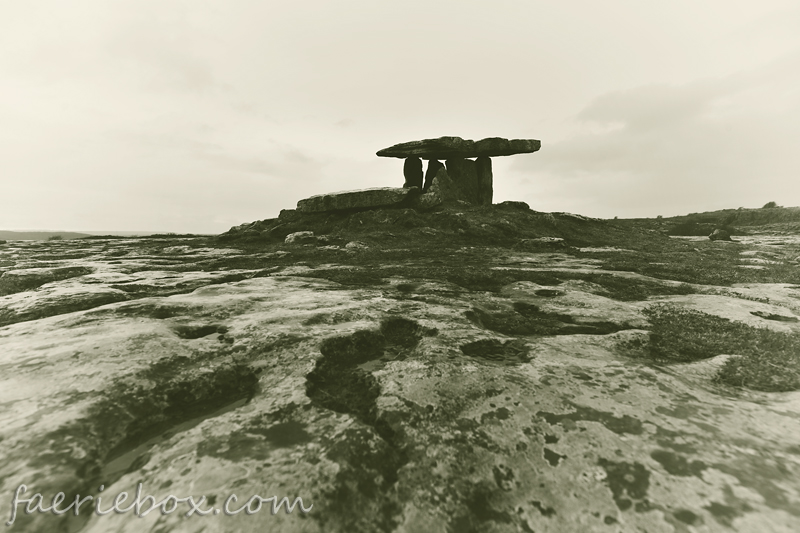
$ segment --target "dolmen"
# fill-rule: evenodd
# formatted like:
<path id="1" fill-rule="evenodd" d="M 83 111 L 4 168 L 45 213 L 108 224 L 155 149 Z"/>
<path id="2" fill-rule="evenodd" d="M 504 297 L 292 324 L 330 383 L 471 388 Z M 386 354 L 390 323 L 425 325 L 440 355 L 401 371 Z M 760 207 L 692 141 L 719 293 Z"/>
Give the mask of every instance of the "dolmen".
<path id="1" fill-rule="evenodd" d="M 519 139 L 512 140 L 496 137 L 483 139 L 478 141 L 466 140 L 459 137 L 441 137 L 434 139 L 426 139 L 398 144 L 376 152 L 379 157 L 392 157 L 405 159 L 404 166 L 405 187 L 420 187 L 423 193 L 429 192 L 437 176 L 447 175 L 452 183 L 452 188 L 460 200 L 476 205 L 491 205 L 493 196 L 493 182 L 491 157 L 504 156 L 536 152 L 542 147 L 540 141 Z M 423 179 L 422 166 L 422 159 L 428 160 L 428 166 Z M 445 160 L 444 166 L 440 161 Z"/>
<path id="2" fill-rule="evenodd" d="M 439 205 L 459 203 L 479 206 L 492 204 L 493 194 L 493 181 L 491 157 L 530 153 L 540 150 L 541 142 L 536 140 L 488 138 L 477 141 L 467 140 L 457 137 L 442 137 L 401 143 L 378 151 L 378 157 L 392 157 L 404 159 L 403 173 L 405 180 L 402 188 L 385 187 L 318 195 L 298 201 L 297 211 L 311 213 L 364 210 L 391 207 L 411 207 L 425 209 Z M 423 159 L 429 162 L 423 175 Z"/>

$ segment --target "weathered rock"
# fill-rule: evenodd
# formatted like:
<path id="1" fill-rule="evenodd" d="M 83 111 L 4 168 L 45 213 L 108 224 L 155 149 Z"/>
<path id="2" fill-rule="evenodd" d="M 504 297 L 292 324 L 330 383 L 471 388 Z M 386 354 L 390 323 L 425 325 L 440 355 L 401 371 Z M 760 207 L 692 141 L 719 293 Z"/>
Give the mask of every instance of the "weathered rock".
<path id="1" fill-rule="evenodd" d="M 422 189 L 423 185 L 423 178 L 422 161 L 417 156 L 407 157 L 404 163 L 404 172 L 405 182 L 403 186 L 404 188 L 415 187 Z"/>
<path id="2" fill-rule="evenodd" d="M 441 137 L 434 139 L 428 139 L 403 143 L 378 151 L 377 155 L 383 157 L 405 158 L 415 156 L 425 159 L 447 159 L 504 156 L 534 152 L 540 149 L 541 143 L 537 140 L 511 140 L 500 138 L 487 138 L 479 141 L 465 140 L 459 137 Z"/>
<path id="3" fill-rule="evenodd" d="M 420 193 L 420 189 L 415 187 L 409 188 L 374 188 L 317 195 L 298 201 L 297 211 L 306 213 L 359 210 L 398 206 L 410 198 Z"/>
<path id="4" fill-rule="evenodd" d="M 428 164 L 428 167 L 426 171 L 423 189 L 424 193 L 428 192 L 432 184 L 434 179 L 439 171 L 439 169 L 443 168 L 443 164 L 435 159 L 431 159 Z"/>
<path id="5" fill-rule="evenodd" d="M 708 236 L 710 240 L 715 241 L 719 240 L 728 241 L 732 240 L 730 233 L 726 230 L 717 228 Z"/>
<path id="6" fill-rule="evenodd" d="M 420 195 L 414 199 L 411 205 L 416 210 L 424 211 L 432 209 L 439 206 L 443 203 L 440 196 L 435 193 L 431 190 L 430 192 Z"/>
<path id="7" fill-rule="evenodd" d="M 188 253 L 192 251 L 192 248 L 186 245 L 178 245 L 180 246 L 175 246 L 164 248 L 161 252 L 162 254 L 175 255 L 180 255 Z"/>
<path id="8" fill-rule="evenodd" d="M 526 202 L 518 201 L 504 201 L 494 205 L 498 207 L 502 207 L 526 211 L 530 210 L 530 206 Z"/>
<path id="9" fill-rule="evenodd" d="M 128 296 L 123 290 L 83 283 L 66 282 L 60 286 L 53 283 L 43 286 L 34 292 L 26 291 L 6 296 L 0 297 L 0 326 L 25 321 L 94 308 L 107 304 L 126 300 Z"/>
<path id="10" fill-rule="evenodd" d="M 285 241 L 284 239 L 285 244 L 311 244 L 315 243 L 317 239 L 312 231 L 301 231 L 292 233 L 286 236 Z"/>
<path id="11" fill-rule="evenodd" d="M 282 221 L 289 222 L 297 220 L 302 217 L 302 213 L 301 213 L 294 209 L 284 209 L 280 211 L 278 218 Z"/>
<path id="12" fill-rule="evenodd" d="M 431 184 L 427 192 L 413 199 L 412 205 L 415 209 L 426 210 L 442 205 L 456 205 L 463 200 L 463 194 L 451 180 L 444 165 L 439 164 L 437 175 L 432 180 Z"/>
<path id="13" fill-rule="evenodd" d="M 190 505 L 179 505 L 176 513 L 87 515 L 86 532 L 162 530 L 261 531 L 265 519 L 278 531 L 606 531 L 609 524 L 622 523 L 631 530 L 671 531 L 675 523 L 702 523 L 717 531 L 792 531 L 800 522 L 791 499 L 799 487 L 793 437 L 798 433 L 796 396 L 754 400 L 718 394 L 708 388 L 713 372 L 654 369 L 620 357 L 615 347 L 641 337 L 644 323 L 637 306 L 592 294 L 579 282 L 551 287 L 522 282 L 507 286 L 500 294 L 459 294 L 446 284 L 430 282 L 409 290 L 427 292 L 412 304 L 381 297 L 380 288 L 346 289 L 323 280 L 285 277 L 256 279 L 201 289 L 191 294 L 125 303 L 49 321 L 20 324 L 0 330 L 0 399 L 7 407 L 0 415 L 2 492 L 10 494 L 23 482 L 49 500 L 59 490 L 99 494 L 95 486 L 104 483 L 104 502 L 142 483 L 144 494 L 207 497 L 202 509 L 221 508 L 229 494 L 238 495 L 237 510 L 253 495 L 303 498 L 303 506 L 314 506 L 304 521 L 299 510 L 272 515 L 266 502 L 259 516 L 214 514 L 193 520 L 184 516 Z M 532 311 L 572 322 L 577 333 L 517 338 L 491 329 L 509 327 L 506 318 Z M 115 460 L 114 447 L 134 442 L 139 431 L 160 427 L 178 428 L 154 439 L 149 449 Z M 14 525 L 25 531 L 52 531 L 57 516 L 19 512 Z M 486 323 L 478 326 L 463 313 L 478 306 Z M 613 326 L 623 331 L 603 335 L 585 333 Z"/>
<path id="14" fill-rule="evenodd" d="M 612 295 L 616 288 L 642 282 L 677 288 L 683 281 L 652 278 L 633 272 L 603 270 L 603 260 L 553 252 L 513 251 L 493 244 L 424 252 L 427 240 L 452 233 L 461 217 L 478 226 L 489 211 L 499 220 L 533 220 L 534 215 L 511 208 L 425 214 L 407 208 L 389 214 L 415 220 L 402 242 L 386 262 L 370 269 L 359 254 L 300 252 L 297 265 L 278 259 L 277 243 L 248 254 L 233 248 L 200 248 L 206 241 L 84 241 L 58 253 L 15 241 L 0 249 L 0 264 L 21 276 L 26 269 L 76 267 L 87 271 L 0 299 L 18 311 L 52 303 L 82 287 L 95 294 L 124 292 L 133 299 L 80 311 L 60 309 L 57 316 L 33 318 L 0 328 L 0 491 L 7 496 L 0 510 L 8 521 L 14 492 L 22 483 L 48 507 L 57 491 L 103 498 L 103 511 L 125 490 L 129 506 L 138 484 L 155 499 L 192 497 L 209 516 L 186 516 L 191 504 L 176 502 L 173 514 L 95 513 L 92 501 L 76 516 L 18 510 L 11 531 L 137 532 L 141 531 L 351 533 L 574 531 L 729 532 L 800 531 L 800 446 L 800 392 L 761 393 L 714 383 L 724 363 L 745 357 L 734 353 L 691 364 L 653 365 L 642 353 L 652 326 L 641 310 L 661 301 L 780 333 L 799 334 L 798 285 L 789 283 L 692 286 L 708 294 L 653 295 L 635 302 Z M 304 509 L 272 514 L 268 499 L 257 515 L 216 513 L 234 493 L 238 499 L 230 508 L 241 509 L 252 495 L 303 500 Z M 487 289 L 484 276 L 538 278 Z M 143 286 L 184 291 L 170 296 L 136 297 Z M 192 244 L 191 253 L 167 256 L 164 248 Z M 449 178 L 443 168 L 430 187 L 435 194 Z M 235 265 L 260 269 L 247 272 L 226 270 Z M 263 266 L 278 265 L 285 270 L 264 273 Z M 327 276 L 340 282 L 300 276 Z"/>
<path id="15" fill-rule="evenodd" d="M 345 249 L 349 251 L 363 251 L 369 249 L 369 246 L 362 242 L 358 241 L 351 241 L 345 245 Z"/>

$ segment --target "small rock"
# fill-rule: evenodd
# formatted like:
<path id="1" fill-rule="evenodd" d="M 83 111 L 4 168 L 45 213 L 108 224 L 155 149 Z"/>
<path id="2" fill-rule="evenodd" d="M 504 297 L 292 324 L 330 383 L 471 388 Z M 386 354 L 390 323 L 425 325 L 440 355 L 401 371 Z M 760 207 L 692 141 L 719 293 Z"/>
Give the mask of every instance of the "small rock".
<path id="1" fill-rule="evenodd" d="M 769 320 L 787 322 L 798 322 L 798 318 L 795 316 L 789 316 L 771 313 L 763 311 L 751 311 L 750 313 L 755 316 L 757 316 Z"/>
<path id="2" fill-rule="evenodd" d="M 495 205 L 498 207 L 504 207 L 526 211 L 530 210 L 530 206 L 526 203 L 521 201 L 504 201 Z"/>
<path id="3" fill-rule="evenodd" d="M 731 236 L 729 232 L 723 229 L 715 229 L 708 237 L 710 240 L 715 241 L 719 240 L 728 241 L 732 241 Z"/>
<path id="4" fill-rule="evenodd" d="M 351 241 L 345 245 L 345 249 L 352 251 L 360 251 L 369 249 L 369 246 L 362 242 L 356 241 Z"/>
<path id="5" fill-rule="evenodd" d="M 292 253 L 287 251 L 281 250 L 277 250 L 279 251 L 260 254 L 258 257 L 262 259 L 282 258 Z"/>
<path id="6" fill-rule="evenodd" d="M 301 232 L 290 233 L 285 239 L 285 244 L 307 244 L 316 242 L 316 238 L 312 231 L 299 231 Z"/>
<path id="7" fill-rule="evenodd" d="M 164 248 L 161 253 L 168 254 L 183 254 L 187 253 L 191 251 L 191 247 L 186 245 L 178 245 L 180 246 L 175 246 Z"/>

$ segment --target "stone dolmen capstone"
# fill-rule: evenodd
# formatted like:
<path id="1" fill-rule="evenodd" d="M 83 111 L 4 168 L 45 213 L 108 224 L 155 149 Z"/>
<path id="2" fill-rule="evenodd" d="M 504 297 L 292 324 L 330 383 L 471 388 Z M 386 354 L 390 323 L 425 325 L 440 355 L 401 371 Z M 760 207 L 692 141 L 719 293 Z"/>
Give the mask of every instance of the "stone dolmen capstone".
<path id="1" fill-rule="evenodd" d="M 504 156 L 534 152 L 540 149 L 541 143 L 537 140 L 488 138 L 478 141 L 466 140 L 459 137 L 442 137 L 434 139 L 427 139 L 402 143 L 378 151 L 377 155 L 381 157 L 405 158 L 404 171 L 405 180 L 404 187 L 421 187 L 424 194 L 428 192 L 443 168 L 449 177 L 456 192 L 454 199 L 464 201 L 477 205 L 491 205 L 493 194 L 493 182 L 491 157 Z M 429 162 L 423 185 L 420 159 L 427 159 Z M 445 160 L 445 166 L 441 164 L 439 160 Z"/>

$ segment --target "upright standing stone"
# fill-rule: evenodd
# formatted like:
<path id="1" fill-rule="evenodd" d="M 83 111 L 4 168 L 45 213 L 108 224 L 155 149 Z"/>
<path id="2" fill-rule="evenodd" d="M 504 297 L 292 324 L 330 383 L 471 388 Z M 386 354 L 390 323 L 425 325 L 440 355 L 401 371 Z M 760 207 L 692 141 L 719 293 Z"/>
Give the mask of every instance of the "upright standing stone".
<path id="1" fill-rule="evenodd" d="M 446 160 L 446 167 L 447 173 L 455 185 L 461 192 L 466 201 L 475 205 L 480 205 L 479 198 L 479 193 L 478 180 L 475 161 L 469 159 L 455 158 Z"/>
<path id="2" fill-rule="evenodd" d="M 478 189 L 479 205 L 492 205 L 493 195 L 493 180 L 491 159 L 485 155 L 477 158 L 475 162 L 478 185 Z"/>
<path id="3" fill-rule="evenodd" d="M 405 182 L 403 186 L 404 188 L 417 187 L 422 190 L 423 184 L 423 167 L 421 159 L 415 156 L 412 156 L 405 159 L 404 168 L 404 172 Z"/>
<path id="4" fill-rule="evenodd" d="M 427 192 L 430 188 L 439 170 L 443 167 L 442 163 L 437 160 L 433 159 L 428 162 L 428 167 L 425 174 L 425 179 L 423 188 L 423 192 Z"/>

